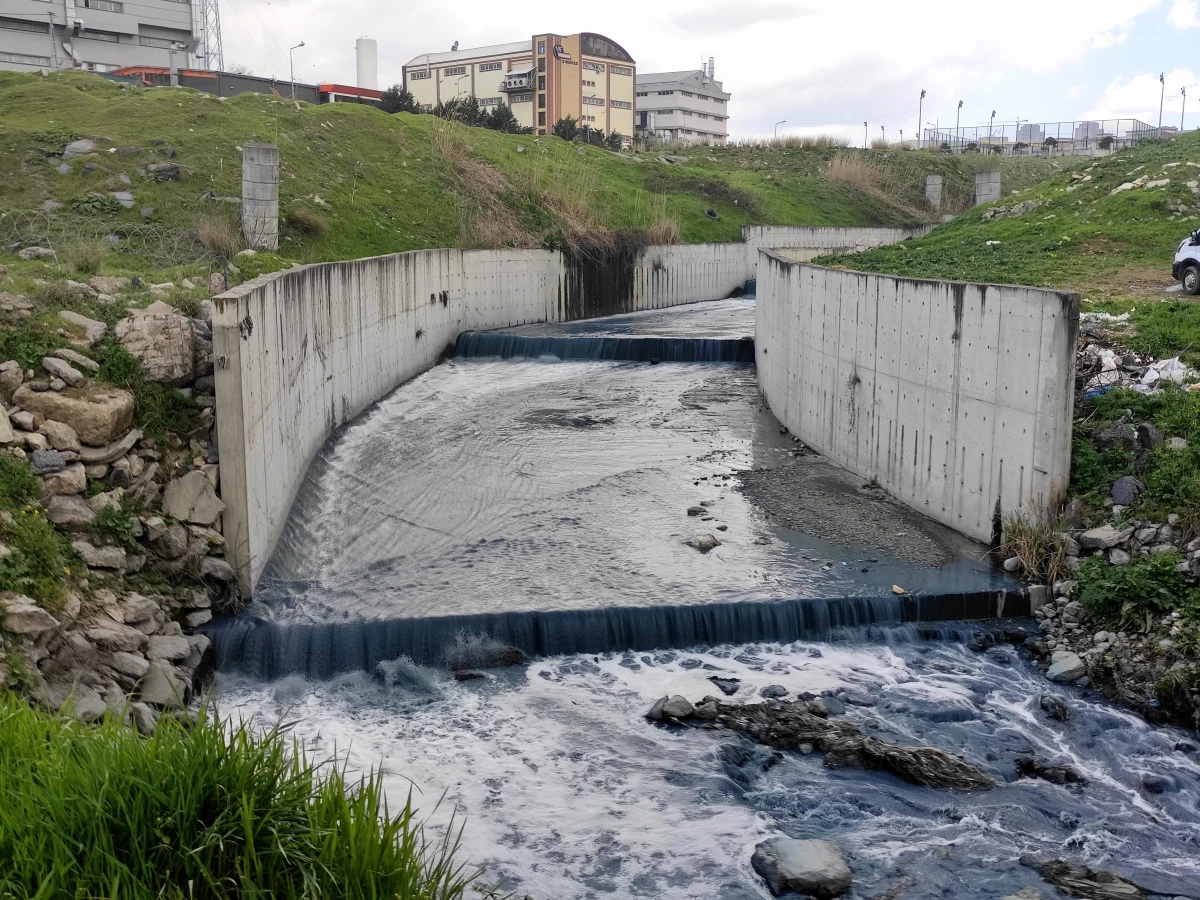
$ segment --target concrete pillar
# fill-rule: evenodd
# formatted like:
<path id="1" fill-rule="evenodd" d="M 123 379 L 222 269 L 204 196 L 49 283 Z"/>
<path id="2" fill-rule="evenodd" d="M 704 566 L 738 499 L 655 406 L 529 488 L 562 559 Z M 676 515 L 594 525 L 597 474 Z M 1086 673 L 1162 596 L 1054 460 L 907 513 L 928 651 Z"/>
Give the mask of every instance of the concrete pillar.
<path id="1" fill-rule="evenodd" d="M 935 210 L 941 209 L 943 179 L 941 175 L 930 174 L 926 176 L 925 194 L 928 204 Z"/>
<path id="2" fill-rule="evenodd" d="M 975 193 L 974 206 L 993 202 L 999 200 L 1001 195 L 1001 188 L 1000 171 L 979 171 L 975 173 Z"/>
<path id="3" fill-rule="evenodd" d="M 276 145 L 257 143 L 247 143 L 243 148 L 242 203 L 242 220 L 244 236 L 249 247 L 258 250 L 277 250 L 279 243 L 279 208 L 278 195 L 279 173 L 279 151 Z"/>

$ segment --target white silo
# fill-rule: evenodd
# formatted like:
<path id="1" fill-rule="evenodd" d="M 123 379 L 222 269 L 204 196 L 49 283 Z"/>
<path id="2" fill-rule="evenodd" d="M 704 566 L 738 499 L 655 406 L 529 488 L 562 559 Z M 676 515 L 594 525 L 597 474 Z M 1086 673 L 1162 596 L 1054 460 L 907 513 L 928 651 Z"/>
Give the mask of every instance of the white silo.
<path id="1" fill-rule="evenodd" d="M 378 89 L 377 42 L 372 38 L 362 37 L 356 40 L 357 74 L 357 87 L 374 90 Z"/>

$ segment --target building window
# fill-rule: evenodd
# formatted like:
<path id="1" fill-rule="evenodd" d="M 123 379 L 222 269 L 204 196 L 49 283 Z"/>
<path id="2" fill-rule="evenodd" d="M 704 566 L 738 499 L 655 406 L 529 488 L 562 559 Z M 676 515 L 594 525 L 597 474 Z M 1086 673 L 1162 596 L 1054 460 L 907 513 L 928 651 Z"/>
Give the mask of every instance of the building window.
<path id="1" fill-rule="evenodd" d="M 452 67 L 449 67 L 443 70 L 443 75 L 450 76 L 462 75 L 466 73 L 465 66 L 456 66 Z"/>
<path id="2" fill-rule="evenodd" d="M 421 108 L 423 112 L 430 113 L 433 111 L 434 105 L 432 104 L 421 104 L 420 108 Z"/>
<path id="3" fill-rule="evenodd" d="M 538 60 L 537 72 L 546 72 L 546 59 L 542 58 Z"/>
<path id="4" fill-rule="evenodd" d="M 632 104 L 629 102 L 614 100 L 611 101 L 611 106 L 615 108 L 622 109 L 632 109 Z"/>
<path id="5" fill-rule="evenodd" d="M 544 109 L 546 106 L 546 98 L 545 94 L 538 94 L 538 105 L 539 109 Z"/>
<path id="6" fill-rule="evenodd" d="M 410 80 L 419 80 L 428 79 L 431 74 L 427 71 L 418 71 L 407 72 L 407 75 Z M 142 38 L 143 42 L 149 39 Z"/>
<path id="7" fill-rule="evenodd" d="M 598 35 L 585 33 L 581 35 L 581 53 L 588 56 L 608 58 L 633 63 L 632 58 L 622 48 Z"/>
<path id="8" fill-rule="evenodd" d="M 681 91 L 682 95 L 688 97 L 693 97 L 694 95 L 693 93 L 685 91 Z"/>
<path id="9" fill-rule="evenodd" d="M 173 42 L 168 39 L 151 37 L 139 36 L 139 42 L 140 46 L 162 49 L 171 49 Z"/>
<path id="10" fill-rule="evenodd" d="M 31 22 L 23 20 L 0 17 L 0 28 L 19 31 L 45 34 L 49 34 L 49 23 L 35 22 Z"/>
<path id="11" fill-rule="evenodd" d="M 538 112 L 538 126 L 545 126 L 546 122 L 546 112 Z"/>
<path id="12" fill-rule="evenodd" d="M 692 111 L 686 110 L 680 110 L 681 114 L 689 117 L 693 115 Z"/>
<path id="13" fill-rule="evenodd" d="M 610 68 L 610 72 L 615 75 L 633 76 L 633 72 L 632 68 L 623 66 L 613 65 Z"/>
<path id="14" fill-rule="evenodd" d="M 604 106 L 605 102 L 603 98 L 591 97 L 583 97 L 583 104 L 587 105 Z"/>
<path id="15" fill-rule="evenodd" d="M 119 34 L 103 31 L 97 31 L 85 29 L 81 34 L 80 37 L 85 39 L 117 43 L 119 42 Z"/>
<path id="16" fill-rule="evenodd" d="M 532 94 L 525 93 L 527 94 L 514 94 L 510 96 L 510 103 L 527 102 L 532 102 Z"/>
<path id="17" fill-rule="evenodd" d="M 492 107 L 501 105 L 502 102 L 502 98 L 497 97 L 493 98 L 482 98 L 478 100 L 479 107 Z"/>
<path id="18" fill-rule="evenodd" d="M 644 97 L 648 96 L 648 92 L 637 92 L 636 96 L 640 97 Z"/>
<path id="19" fill-rule="evenodd" d="M 123 3 L 115 0 L 84 0 L 83 5 L 86 8 L 117 13 L 123 13 Z"/>
<path id="20" fill-rule="evenodd" d="M 540 75 L 542 76 L 538 76 L 538 80 L 537 89 L 540 91 L 544 91 L 546 88 L 546 79 L 544 75 Z"/>
<path id="21" fill-rule="evenodd" d="M 538 41 L 538 55 L 545 55 L 545 46 L 546 46 L 544 41 Z"/>
<path id="22" fill-rule="evenodd" d="M 50 63 L 49 57 L 37 56 L 0 51 L 0 62 L 5 62 L 35 66 L 49 67 Z"/>
<path id="23" fill-rule="evenodd" d="M 663 96 L 667 96 L 672 95 L 676 92 L 668 90 L 669 91 L 657 91 L 658 95 Z"/>
<path id="24" fill-rule="evenodd" d="M 605 65 L 599 63 L 584 61 L 583 64 L 583 68 L 600 73 L 605 72 Z"/>
<path id="25" fill-rule="evenodd" d="M 502 69 L 502 63 L 498 62 L 493 62 L 491 63 L 484 63 L 479 66 L 479 72 L 496 71 Z"/>

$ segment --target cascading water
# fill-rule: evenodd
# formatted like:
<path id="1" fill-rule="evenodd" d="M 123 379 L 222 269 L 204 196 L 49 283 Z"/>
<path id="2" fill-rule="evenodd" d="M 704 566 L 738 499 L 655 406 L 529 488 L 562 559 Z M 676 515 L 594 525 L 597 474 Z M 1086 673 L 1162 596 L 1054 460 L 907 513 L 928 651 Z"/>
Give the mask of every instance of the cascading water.
<path id="1" fill-rule="evenodd" d="M 759 898 L 768 894 L 748 863 L 755 842 L 781 833 L 834 839 L 847 851 L 859 896 L 997 898 L 1038 881 L 1016 858 L 1026 850 L 1078 856 L 1170 894 L 1187 894 L 1200 879 L 1200 767 L 1187 735 L 1148 726 L 1074 689 L 1053 689 L 1009 647 L 972 654 L 952 627 L 935 639 L 900 622 L 1027 611 L 1018 586 L 982 563 L 983 550 L 880 498 L 829 463 L 801 452 L 757 398 L 752 368 L 703 357 L 748 344 L 754 305 L 744 299 L 598 321 L 463 336 L 457 358 L 406 385 L 333 440 L 313 466 L 252 608 L 213 630 L 224 670 L 219 683 L 222 713 L 295 721 L 297 734 L 313 750 L 348 752 L 351 767 L 386 766 L 388 791 L 398 801 L 415 785 L 436 826 L 453 812 L 466 816 L 465 852 L 511 889 L 547 897 Z M 796 692 L 849 691 L 846 716 L 877 738 L 957 752 L 998 779 L 991 793 L 963 794 L 916 787 L 879 773 L 824 769 L 819 755 L 773 754 L 729 733 L 654 727 L 642 716 L 663 694 L 717 695 L 712 676 L 740 679 L 734 701 L 751 700 L 768 684 Z M 462 634 L 482 634 L 542 658 L 462 684 L 438 666 L 462 649 Z M 1014 759 L 1023 753 L 1075 766 L 1089 782 L 1080 788 L 1016 778 Z M 1067 723 L 1047 719 L 1037 702 L 1045 691 L 1063 695 L 1073 712 Z M 685 348 L 649 366 L 646 339 Z M 706 554 L 689 545 L 698 530 L 721 540 Z"/>

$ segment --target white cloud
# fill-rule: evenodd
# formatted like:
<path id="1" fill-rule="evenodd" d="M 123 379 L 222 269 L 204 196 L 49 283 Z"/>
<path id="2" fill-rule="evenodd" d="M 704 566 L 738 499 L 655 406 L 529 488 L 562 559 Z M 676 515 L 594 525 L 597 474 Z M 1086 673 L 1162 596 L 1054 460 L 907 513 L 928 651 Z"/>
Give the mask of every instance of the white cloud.
<path id="1" fill-rule="evenodd" d="M 963 120 L 987 116 L 1005 85 L 1033 76 L 1042 78 L 1043 89 L 1021 105 L 1045 105 L 1044 88 L 1056 78 L 1066 78 L 1094 49 L 1119 43 L 1141 15 L 1161 4 L 1161 0 L 1008 0 L 1003 15 L 960 0 L 923 0 L 919 3 L 897 3 L 893 0 L 859 0 L 855 3 L 817 3 L 812 0 L 746 0 L 731 7 L 727 0 L 671 0 L 653 5 L 642 0 L 610 0 L 602 4 L 564 6 L 557 0 L 531 0 L 515 5 L 485 0 L 461 0 L 457 3 L 396 4 L 367 0 L 241 0 L 222 4 L 226 64 L 245 63 L 257 74 L 288 78 L 288 48 L 304 40 L 307 46 L 294 52 L 297 79 L 354 83 L 354 39 L 366 35 L 378 40 L 380 84 L 399 82 L 402 64 L 421 53 L 436 50 L 522 40 L 547 29 L 596 31 L 612 38 L 632 53 L 641 72 L 694 68 L 710 55 L 716 58 L 717 76 L 732 93 L 731 134 L 770 133 L 775 120 L 786 118 L 800 125 L 869 116 L 875 131 L 881 120 L 889 130 L 917 128 L 917 94 L 926 87 L 925 119 L 953 119 L 956 99 L 967 99 Z"/>
<path id="2" fill-rule="evenodd" d="M 1176 69 L 1165 74 L 1165 87 L 1159 80 L 1159 73 L 1144 73 L 1125 80 L 1117 78 L 1110 83 L 1102 94 L 1083 115 L 1090 119 L 1135 118 L 1154 126 L 1158 124 L 1160 99 L 1162 103 L 1164 125 L 1178 125 L 1183 98 L 1181 88 L 1186 87 L 1190 99 L 1189 106 L 1195 115 L 1200 97 L 1200 83 L 1192 70 Z"/>
<path id="3" fill-rule="evenodd" d="M 1176 28 L 1185 29 L 1200 27 L 1200 7 L 1195 0 L 1175 0 L 1168 13 L 1167 20 L 1170 25 Z"/>
<path id="4" fill-rule="evenodd" d="M 1124 32 L 1115 35 L 1111 32 L 1107 31 L 1099 34 L 1094 37 L 1092 43 L 1092 49 L 1105 49 L 1125 42 L 1128 37 L 1128 33 Z"/>

